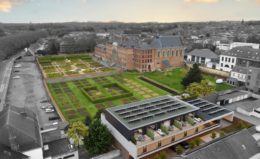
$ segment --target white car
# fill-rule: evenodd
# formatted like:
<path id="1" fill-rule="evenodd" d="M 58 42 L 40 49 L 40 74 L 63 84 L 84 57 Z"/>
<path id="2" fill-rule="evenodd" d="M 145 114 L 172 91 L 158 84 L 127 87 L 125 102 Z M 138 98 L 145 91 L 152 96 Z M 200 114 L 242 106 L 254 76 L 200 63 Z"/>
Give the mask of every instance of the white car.
<path id="1" fill-rule="evenodd" d="M 164 136 L 166 135 L 161 131 L 163 130 L 159 129 L 157 131 L 159 135 Z"/>
<path id="2" fill-rule="evenodd" d="M 49 113 L 54 112 L 54 109 L 50 109 L 48 108 L 44 110 L 46 111 L 44 112 Z"/>
<path id="3" fill-rule="evenodd" d="M 50 105 L 43 105 L 39 108 L 44 109 L 52 109 L 53 107 L 53 106 L 49 104 Z"/>

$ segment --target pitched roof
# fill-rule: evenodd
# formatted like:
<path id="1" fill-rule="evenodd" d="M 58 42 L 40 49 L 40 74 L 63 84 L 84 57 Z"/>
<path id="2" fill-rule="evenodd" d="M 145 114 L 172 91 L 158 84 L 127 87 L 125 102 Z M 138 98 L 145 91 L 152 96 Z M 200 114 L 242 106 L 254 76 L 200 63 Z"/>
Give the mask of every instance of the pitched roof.
<path id="1" fill-rule="evenodd" d="M 44 150 L 43 154 L 44 158 L 50 157 L 54 157 L 70 153 L 76 151 L 76 150 L 73 145 L 72 146 L 67 138 L 62 138 L 58 140 L 55 140 L 51 142 L 45 144 L 48 148 L 45 150 Z"/>
<path id="2" fill-rule="evenodd" d="M 211 59 L 217 59 L 218 57 L 219 56 L 210 50 L 208 49 L 196 49 L 187 54 L 188 55 L 192 55 L 196 56 L 203 57 Z"/>
<path id="3" fill-rule="evenodd" d="M 27 109 L 23 109 L 11 106 L 9 106 L 4 109 L 0 114 L 0 144 L 2 144 L 9 147 L 13 150 L 18 151 L 24 151 L 36 148 L 41 147 L 41 140 L 39 127 L 38 122 L 36 115 L 29 110 Z"/>
<path id="4" fill-rule="evenodd" d="M 152 40 L 151 45 L 152 48 L 160 49 L 165 48 L 169 48 L 182 47 L 183 45 L 182 41 L 181 40 L 180 36 L 157 36 Z"/>
<path id="5" fill-rule="evenodd" d="M 243 130 L 229 136 L 222 138 L 215 142 L 214 141 L 203 147 L 188 154 L 184 157 L 182 158 L 187 159 L 238 159 L 247 159 L 260 152 L 260 148 L 257 145 L 257 143 L 247 129 Z"/>
<path id="6" fill-rule="evenodd" d="M 1 159 L 29 159 L 29 157 L 19 152 L 14 151 L 9 148 L 10 147 L 4 146 L 0 144 L 0 153 Z"/>
<path id="7" fill-rule="evenodd" d="M 260 59 L 260 50 L 258 49 L 254 49 L 250 47 L 246 46 L 244 47 L 237 47 L 225 52 L 221 53 L 223 55 L 231 56 L 240 58 L 253 60 L 255 61 L 259 61 Z"/>

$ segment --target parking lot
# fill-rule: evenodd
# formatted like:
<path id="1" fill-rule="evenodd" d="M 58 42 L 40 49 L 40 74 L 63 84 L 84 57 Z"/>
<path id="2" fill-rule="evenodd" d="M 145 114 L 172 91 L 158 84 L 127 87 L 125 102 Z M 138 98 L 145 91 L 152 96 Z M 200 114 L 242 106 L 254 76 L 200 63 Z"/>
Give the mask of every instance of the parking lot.
<path id="1" fill-rule="evenodd" d="M 38 115 L 40 127 L 44 129 L 51 126 L 57 122 L 57 120 L 49 120 L 50 117 L 58 117 L 55 111 L 52 111 L 53 107 L 49 101 L 43 84 L 41 75 L 39 70 L 36 64 L 33 60 L 33 56 L 26 56 L 19 60 L 14 64 L 13 71 L 10 79 L 10 83 L 7 95 L 7 104 L 18 107 L 24 107 L 34 111 Z M 49 110 L 49 112 L 46 112 L 47 107 Z"/>

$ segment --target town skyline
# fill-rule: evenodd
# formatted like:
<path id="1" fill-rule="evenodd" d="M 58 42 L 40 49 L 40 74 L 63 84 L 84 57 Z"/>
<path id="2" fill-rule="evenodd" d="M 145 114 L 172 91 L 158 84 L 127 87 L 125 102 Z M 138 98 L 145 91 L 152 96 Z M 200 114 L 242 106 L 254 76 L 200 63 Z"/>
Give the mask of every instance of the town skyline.
<path id="1" fill-rule="evenodd" d="M 224 21 L 228 20 L 233 21 L 239 21 L 243 19 L 246 21 L 255 20 L 259 20 L 260 10 L 259 11 L 260 1 L 258 0 L 229 0 L 225 1 L 221 0 L 174 0 L 176 1 L 164 0 L 160 1 L 156 0 L 144 0 L 140 1 L 134 0 L 130 1 L 124 0 L 123 1 L 113 0 L 108 1 L 106 0 L 100 1 L 102 0 L 77 0 L 73 1 L 65 0 L 48 0 L 44 1 L 38 0 L 0 0 L 0 18 L 1 22 L 12 23 L 26 23 L 30 22 L 35 23 L 60 22 L 111 22 L 115 21 L 120 22 L 135 22 L 139 23 L 146 22 L 194 22 L 217 21 Z"/>

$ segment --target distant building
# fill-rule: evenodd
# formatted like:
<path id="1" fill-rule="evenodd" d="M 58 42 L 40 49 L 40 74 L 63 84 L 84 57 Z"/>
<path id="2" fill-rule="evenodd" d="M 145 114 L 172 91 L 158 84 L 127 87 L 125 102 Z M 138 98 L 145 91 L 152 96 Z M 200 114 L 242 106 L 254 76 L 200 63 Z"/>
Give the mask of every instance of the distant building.
<path id="1" fill-rule="evenodd" d="M 217 64 L 218 66 L 219 59 L 218 55 L 211 51 L 212 50 L 206 49 L 196 49 L 194 50 L 189 53 L 187 53 L 187 62 L 190 63 L 196 63 L 209 68 L 214 68 L 218 67 Z"/>
<path id="2" fill-rule="evenodd" d="M 229 159 L 252 159 L 250 158 L 260 153 L 260 148 L 257 143 L 257 142 L 249 132 L 246 128 L 243 130 L 235 133 L 231 135 L 225 137 L 204 145 L 204 146 L 189 153 L 182 157 L 177 158 L 180 159 Z"/>
<path id="3" fill-rule="evenodd" d="M 230 84 L 237 86 L 246 86 L 247 90 L 249 90 L 256 93 L 260 93 L 260 50 L 258 49 L 253 49 L 249 47 L 239 47 L 231 50 L 220 55 L 220 70 L 226 71 L 230 72 L 230 78 L 226 81 Z"/>
<path id="4" fill-rule="evenodd" d="M 222 43 L 219 41 L 217 42 L 216 43 L 216 47 L 217 49 L 226 51 L 231 50 L 234 48 L 238 47 L 242 47 L 247 46 L 252 48 L 253 49 L 260 49 L 260 44 L 252 43 L 237 42 L 229 43 Z"/>
<path id="5" fill-rule="evenodd" d="M 42 133 L 43 145 L 43 153 L 44 159 L 77 159 L 79 158 L 77 148 L 74 147 L 74 145 L 72 145 L 67 137 L 66 137 L 64 129 L 62 128 L 56 127 L 58 128 L 46 130 Z"/>
<path id="6" fill-rule="evenodd" d="M 174 67 L 179 67 L 183 66 L 184 62 L 184 48 L 181 40 L 179 36 L 156 36 L 149 42 L 144 42 L 139 39 L 135 37 L 127 36 L 129 37 L 122 37 L 121 40 L 104 45 L 97 45 L 95 49 L 95 56 L 97 57 L 111 66 L 116 66 L 124 69 L 131 70 L 137 70 L 140 72 L 147 72 L 166 69 Z"/>
<path id="7" fill-rule="evenodd" d="M 221 124 L 220 120 L 225 119 L 229 121 L 233 121 L 233 112 L 202 99 L 197 99 L 185 102 L 175 97 L 168 95 L 128 104 L 121 106 L 106 109 L 104 113 L 101 116 L 102 123 L 106 125 L 116 140 L 116 144 L 124 158 L 132 158 L 137 159 L 142 158 L 177 144 L 213 130 L 219 128 Z"/>

